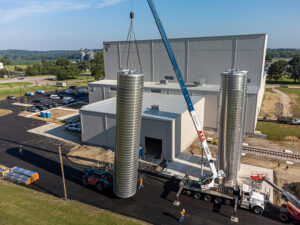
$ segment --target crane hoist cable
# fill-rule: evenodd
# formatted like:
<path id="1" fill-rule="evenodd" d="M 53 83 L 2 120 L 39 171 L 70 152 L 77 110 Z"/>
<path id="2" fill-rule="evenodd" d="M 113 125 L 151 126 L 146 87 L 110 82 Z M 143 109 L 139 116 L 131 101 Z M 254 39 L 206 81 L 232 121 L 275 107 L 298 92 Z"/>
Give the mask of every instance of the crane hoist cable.
<path id="1" fill-rule="evenodd" d="M 138 43 L 137 43 L 135 34 L 134 29 L 134 25 L 133 21 L 134 17 L 134 12 L 131 11 L 130 14 L 130 18 L 131 20 L 129 29 L 127 37 L 127 50 L 124 52 L 127 53 L 126 65 L 126 69 L 129 69 L 129 62 L 131 46 L 133 44 L 135 47 L 138 61 L 140 70 L 140 72 L 142 72 L 142 68 L 139 51 L 138 48 Z M 135 60 L 133 57 L 134 68 L 136 71 Z M 125 61 L 124 59 L 123 63 Z"/>

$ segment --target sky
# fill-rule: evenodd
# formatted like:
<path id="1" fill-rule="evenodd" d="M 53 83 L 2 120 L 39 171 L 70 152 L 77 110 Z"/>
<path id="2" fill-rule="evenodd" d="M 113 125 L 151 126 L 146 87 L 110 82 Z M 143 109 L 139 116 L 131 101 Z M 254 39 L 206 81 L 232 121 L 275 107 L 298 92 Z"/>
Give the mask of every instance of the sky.
<path id="1" fill-rule="evenodd" d="M 146 0 L 15 0 L 0 0 L 0 49 L 47 50 L 73 50 L 83 48 L 102 48 L 102 41 L 109 41 L 126 40 L 130 22 L 129 14 L 131 10 L 135 12 L 134 25 L 137 39 L 144 39 L 161 38 Z M 268 48 L 300 48 L 300 0 L 189 0 L 153 0 L 161 18 L 169 38 L 194 37 L 245 34 L 268 33 Z"/>

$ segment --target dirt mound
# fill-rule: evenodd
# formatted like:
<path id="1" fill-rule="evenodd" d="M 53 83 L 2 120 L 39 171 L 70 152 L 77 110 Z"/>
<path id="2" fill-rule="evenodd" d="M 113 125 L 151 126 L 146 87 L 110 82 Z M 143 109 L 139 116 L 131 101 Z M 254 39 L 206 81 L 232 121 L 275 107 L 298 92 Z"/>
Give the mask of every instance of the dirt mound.
<path id="1" fill-rule="evenodd" d="M 105 162 L 106 163 L 113 163 L 114 161 L 114 153 L 112 150 L 95 147 L 85 146 L 81 146 L 79 147 L 74 149 L 70 151 L 67 155 L 69 160 L 78 164 L 89 166 L 93 166 L 98 164 L 97 163 Z"/>
<path id="2" fill-rule="evenodd" d="M 291 142 L 296 143 L 294 142 L 299 143 L 300 141 L 300 139 L 298 137 L 294 136 L 288 136 L 284 138 L 284 141 L 287 142 Z"/>
<path id="3" fill-rule="evenodd" d="M 289 192 L 294 195 L 297 199 L 300 199 L 300 182 L 295 182 L 288 184 L 284 184 L 283 189 Z"/>

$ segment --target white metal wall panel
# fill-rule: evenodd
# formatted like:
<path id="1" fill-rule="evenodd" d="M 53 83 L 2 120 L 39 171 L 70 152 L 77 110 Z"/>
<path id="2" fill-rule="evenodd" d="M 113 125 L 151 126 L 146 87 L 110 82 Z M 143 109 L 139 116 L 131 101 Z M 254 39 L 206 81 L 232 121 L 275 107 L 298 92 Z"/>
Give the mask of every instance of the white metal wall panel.
<path id="1" fill-rule="evenodd" d="M 164 45 L 162 41 L 160 40 L 156 40 L 154 41 L 153 42 L 153 59 L 154 77 L 154 81 L 159 81 L 164 79 L 164 76 L 173 76 L 175 80 L 171 80 L 168 82 L 177 82 L 175 73 Z M 185 66 L 185 59 L 186 55 L 185 51 L 186 51 L 185 41 L 181 40 L 175 40 L 177 41 L 172 40 L 170 43 L 176 58 L 178 64 L 183 76 L 184 76 Z"/>
<path id="2" fill-rule="evenodd" d="M 247 104 L 245 124 L 245 132 L 253 134 L 255 130 L 256 121 L 257 117 L 256 118 L 257 106 L 257 95 L 248 95 L 247 98 Z"/>
<path id="3" fill-rule="evenodd" d="M 101 143 L 102 146 L 107 146 L 106 137 L 105 120 L 104 115 L 101 115 L 89 112 L 81 112 L 81 116 L 82 120 L 81 122 L 85 125 L 83 127 L 84 129 L 82 133 L 82 139 L 83 143 L 85 143 L 93 145 L 98 145 Z"/>
<path id="4" fill-rule="evenodd" d="M 197 136 L 197 132 L 196 131 L 192 120 L 188 110 L 181 115 L 181 129 L 175 128 L 181 131 L 181 133 L 180 137 L 176 137 L 176 139 L 180 139 L 180 147 L 181 151 L 185 150 L 186 148 L 190 146 L 190 144 L 194 141 Z M 204 116 L 204 99 L 202 99 L 194 105 L 197 115 L 201 124 L 203 124 Z"/>
<path id="5" fill-rule="evenodd" d="M 110 79 L 117 80 L 117 73 L 119 70 L 119 57 L 118 42 L 104 42 L 103 45 L 104 46 L 103 50 L 104 54 L 105 72 L 106 79 Z"/>
<path id="6" fill-rule="evenodd" d="M 188 69 L 188 82 L 198 81 L 201 77 L 205 79 L 205 83 L 210 84 L 220 84 L 220 73 L 231 68 L 233 47 L 232 46 L 233 38 L 231 37 L 224 38 L 223 36 L 219 38 L 197 38 L 189 40 L 189 46 Z"/>
<path id="7" fill-rule="evenodd" d="M 266 38 L 267 38 L 265 34 L 261 35 L 253 35 L 241 36 L 237 36 L 237 40 L 236 47 L 237 45 L 236 58 L 236 66 L 237 68 L 249 71 L 248 77 L 251 81 L 250 86 L 260 86 L 261 79 L 263 75 L 264 67 L 263 69 L 264 62 L 264 58 L 266 49 L 265 48 Z"/>

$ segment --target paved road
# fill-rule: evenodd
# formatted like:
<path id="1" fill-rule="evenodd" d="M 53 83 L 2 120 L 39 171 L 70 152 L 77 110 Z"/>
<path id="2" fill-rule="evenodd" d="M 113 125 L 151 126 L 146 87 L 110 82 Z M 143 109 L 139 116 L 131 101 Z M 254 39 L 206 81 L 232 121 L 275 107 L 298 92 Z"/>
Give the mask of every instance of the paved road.
<path id="1" fill-rule="evenodd" d="M 280 84 L 266 84 L 266 88 L 280 88 Z M 300 88 L 300 85 L 287 85 L 289 89 L 290 88 Z"/>
<path id="2" fill-rule="evenodd" d="M 44 85 L 45 81 L 47 84 L 49 81 L 49 84 L 55 84 L 55 81 L 51 81 L 47 79 L 52 78 L 56 76 L 39 77 L 33 76 L 35 77 L 25 77 L 24 79 L 20 80 L 18 78 L 14 78 L 7 80 L 0 80 L 0 83 L 5 83 L 22 82 L 43 82 Z"/>
<path id="3" fill-rule="evenodd" d="M 63 197 L 59 163 L 57 152 L 57 144 L 62 143 L 57 140 L 35 134 L 26 132 L 26 130 L 39 126 L 44 125 L 44 121 L 36 120 L 17 116 L 17 113 L 23 108 L 20 106 L 12 106 L 8 101 L 0 101 L 0 108 L 12 109 L 14 113 L 0 118 L 0 163 L 10 167 L 15 166 L 23 167 L 31 170 L 36 171 L 40 174 L 40 180 L 35 184 L 28 186 L 30 188 L 50 194 L 59 197 Z M 111 190 L 108 190 L 103 193 L 98 193 L 92 188 L 86 188 L 80 184 L 81 167 L 73 164 L 64 156 L 67 189 L 69 198 L 83 202 L 97 207 L 107 209 L 125 215 L 137 218 L 155 224 L 177 224 L 180 209 L 172 205 L 177 189 L 177 182 L 158 175 L 148 170 L 141 170 L 140 173 L 144 178 L 144 188 L 138 191 L 136 195 L 130 199 L 119 199 L 114 196 Z M 232 214 L 232 207 L 226 206 L 218 207 L 217 205 L 183 195 L 181 197 L 182 205 L 186 210 L 186 216 L 184 224 L 231 224 L 230 217 Z M 255 225 L 276 224 L 281 224 L 278 219 L 278 209 L 270 209 L 262 216 L 258 216 L 246 210 L 238 210 L 240 224 L 251 224 Z M 18 157 L 18 146 L 23 144 L 23 157 Z M 62 151 L 64 155 L 72 146 L 68 145 L 63 145 Z"/>

